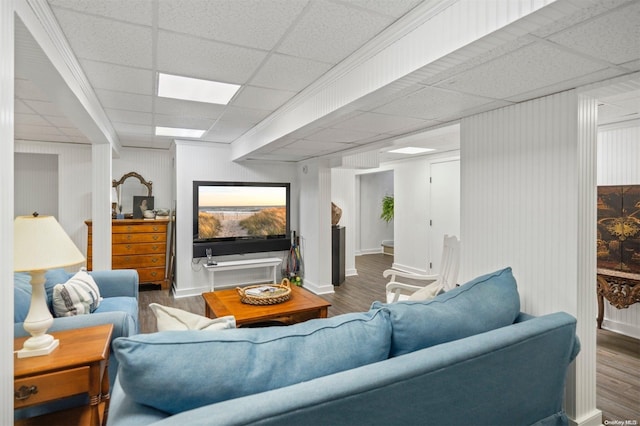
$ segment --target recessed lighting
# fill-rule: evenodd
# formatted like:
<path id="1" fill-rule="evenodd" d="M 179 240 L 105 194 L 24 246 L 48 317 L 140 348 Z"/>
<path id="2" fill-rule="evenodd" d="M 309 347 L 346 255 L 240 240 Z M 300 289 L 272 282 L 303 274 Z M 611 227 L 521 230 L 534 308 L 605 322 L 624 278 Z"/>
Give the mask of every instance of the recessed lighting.
<path id="1" fill-rule="evenodd" d="M 156 136 L 170 136 L 177 137 L 200 138 L 204 134 L 206 130 L 191 129 L 179 128 L 161 127 L 157 126 L 155 132 Z"/>
<path id="2" fill-rule="evenodd" d="M 162 97 L 226 105 L 235 94 L 241 85 L 224 83 L 213 81 L 159 73 L 158 88 L 158 96 Z"/>
<path id="3" fill-rule="evenodd" d="M 387 151 L 391 153 L 406 154 L 418 154 L 427 152 L 434 151 L 434 149 L 427 148 L 411 147 L 404 147 L 406 148 L 401 148 L 393 150 Z"/>

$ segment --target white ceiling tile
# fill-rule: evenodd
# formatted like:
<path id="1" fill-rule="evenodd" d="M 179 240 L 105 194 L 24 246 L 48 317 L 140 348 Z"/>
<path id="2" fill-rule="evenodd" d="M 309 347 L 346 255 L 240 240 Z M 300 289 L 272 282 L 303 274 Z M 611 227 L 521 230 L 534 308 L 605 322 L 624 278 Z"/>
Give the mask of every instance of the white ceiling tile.
<path id="1" fill-rule="evenodd" d="M 258 123 L 267 117 L 272 111 L 252 108 L 231 106 L 227 106 L 224 111 L 222 118 L 226 121 L 237 121 L 251 123 L 255 124 Z"/>
<path id="2" fill-rule="evenodd" d="M 158 70 L 167 73 L 212 80 L 228 83 L 243 84 L 252 76 L 267 54 L 258 50 L 240 47 L 236 47 L 225 44 L 188 36 L 163 31 L 159 31 L 158 38 Z"/>
<path id="3" fill-rule="evenodd" d="M 34 100 L 49 101 L 49 99 L 39 87 L 29 80 L 21 79 L 16 79 L 14 84 L 15 84 L 14 90 L 15 92 L 15 96 L 21 99 L 26 100 Z"/>
<path id="4" fill-rule="evenodd" d="M 151 96 L 119 92 L 100 89 L 96 89 L 96 93 L 101 103 L 104 108 L 110 108 L 119 109 L 126 108 L 127 110 L 145 112 L 152 112 L 152 98 Z"/>
<path id="5" fill-rule="evenodd" d="M 621 64 L 636 59 L 640 56 L 640 2 L 632 2 L 627 7 L 621 8 L 549 37 L 549 40 L 592 56 L 600 58 L 615 64 Z"/>
<path id="6" fill-rule="evenodd" d="M 127 123 L 114 122 L 113 125 L 115 129 L 119 134 L 126 135 L 143 135 L 150 136 L 154 135 L 154 130 L 151 126 L 139 125 L 135 124 Z"/>
<path id="7" fill-rule="evenodd" d="M 340 129 L 350 129 L 379 134 L 394 134 L 400 131 L 406 131 L 425 126 L 430 122 L 414 118 L 408 117 L 366 112 L 338 123 L 332 127 Z"/>
<path id="8" fill-rule="evenodd" d="M 329 70 L 333 65 L 307 59 L 278 54 L 273 54 L 267 60 L 250 82 L 251 85 L 293 91 L 298 91 L 302 90 Z"/>
<path id="9" fill-rule="evenodd" d="M 116 122 L 146 125 L 150 126 L 153 122 L 153 115 L 150 113 L 133 111 L 129 111 L 116 109 L 106 108 L 105 111 L 112 122 Z"/>
<path id="10" fill-rule="evenodd" d="M 47 116 L 45 117 L 44 117 L 48 122 L 55 126 L 59 128 L 75 128 L 75 124 L 70 121 L 66 116 Z"/>
<path id="11" fill-rule="evenodd" d="M 152 0 L 135 0 L 137 1 L 125 0 L 91 1 L 80 0 L 47 0 L 53 9 L 54 13 L 58 14 L 58 8 L 72 9 L 76 11 L 93 15 L 98 15 L 123 21 L 139 24 L 151 26 L 152 22 Z"/>
<path id="12" fill-rule="evenodd" d="M 423 0 L 392 0 L 394 1 L 386 0 L 348 0 L 347 2 L 349 5 L 362 7 L 370 10 L 396 18 L 398 18 L 405 14 Z"/>
<path id="13" fill-rule="evenodd" d="M 307 1 L 273 0 L 267 1 L 253 0 L 214 1 L 205 0 L 174 0 L 159 2 L 159 28 L 186 33 L 200 37 L 246 46 L 269 50 L 273 48 L 306 5 Z"/>
<path id="14" fill-rule="evenodd" d="M 606 67 L 602 64 L 562 50 L 556 49 L 545 43 L 534 43 L 500 58 L 483 64 L 471 70 L 458 74 L 447 80 L 440 82 L 437 86 L 450 90 L 454 90 L 476 95 L 499 99 L 508 99 L 525 92 L 544 87 L 559 81 L 563 81 L 589 74 Z"/>
<path id="15" fill-rule="evenodd" d="M 16 123 L 15 128 L 15 133 L 20 133 L 34 135 L 41 135 L 39 136 L 47 135 L 51 136 L 53 135 L 57 135 L 59 136 L 64 134 L 60 130 L 53 126 L 39 125 L 30 124 L 27 122 L 21 120 L 20 123 Z"/>
<path id="16" fill-rule="evenodd" d="M 94 88 L 148 95 L 154 94 L 154 74 L 152 70 L 136 68 L 88 60 L 82 60 L 81 64 L 91 84 Z"/>
<path id="17" fill-rule="evenodd" d="M 16 98 L 14 101 L 14 113 L 33 114 L 35 111 L 27 106 L 27 104 L 22 100 Z"/>
<path id="18" fill-rule="evenodd" d="M 151 68 L 152 64 L 152 27 L 145 27 L 79 13 L 62 9 L 58 9 L 56 15 L 67 38 L 77 57 L 119 64 L 145 68 Z"/>
<path id="19" fill-rule="evenodd" d="M 62 134 L 79 138 L 86 139 L 88 140 L 83 133 L 78 130 L 77 128 L 73 127 L 58 127 L 58 129 Z"/>
<path id="20" fill-rule="evenodd" d="M 177 116 L 163 115 L 157 114 L 155 117 L 155 126 L 179 128 L 183 128 L 205 130 L 209 129 L 215 122 L 215 119 L 199 118 L 201 117 Z"/>
<path id="21" fill-rule="evenodd" d="M 50 126 L 52 125 L 41 116 L 36 114 L 28 114 L 14 113 L 14 115 L 16 122 L 27 125 L 44 126 Z"/>
<path id="22" fill-rule="evenodd" d="M 323 129 L 318 132 L 308 136 L 305 139 L 312 141 L 329 142 L 353 143 L 360 140 L 376 136 L 376 133 L 370 132 L 357 131 L 348 129 L 344 129 L 326 128 L 328 129 Z"/>
<path id="23" fill-rule="evenodd" d="M 381 107 L 374 111 L 377 112 L 395 115 L 404 115 L 423 119 L 445 121 L 453 117 L 458 116 L 467 109 L 471 108 L 491 102 L 491 99 L 462 94 L 458 92 L 450 91 L 432 87 L 426 87 L 421 90 L 399 99 Z"/>
<path id="24" fill-rule="evenodd" d="M 39 114 L 43 115 L 58 116 L 64 116 L 64 113 L 59 109 L 57 105 L 53 103 L 48 101 L 30 100 L 23 101 L 34 111 Z"/>
<path id="25" fill-rule="evenodd" d="M 231 103 L 233 106 L 246 107 L 267 110 L 274 110 L 293 97 L 297 93 L 288 91 L 262 88 L 251 86 L 244 86 L 232 101 Z"/>
<path id="26" fill-rule="evenodd" d="M 212 129 L 205 134 L 203 139 L 208 141 L 231 142 L 243 134 L 252 127 L 249 125 L 241 125 L 237 123 L 218 120 Z"/>
<path id="27" fill-rule="evenodd" d="M 221 105 L 197 102 L 159 97 L 155 97 L 155 113 L 166 115 L 189 116 L 199 117 L 213 119 L 220 117 L 225 110 L 225 106 Z"/>
<path id="28" fill-rule="evenodd" d="M 169 149 L 174 139 L 170 137 L 165 137 L 146 135 L 125 135 L 124 137 L 120 136 L 120 141 L 123 147 L 139 147 L 144 148 L 165 149 Z"/>
<path id="29" fill-rule="evenodd" d="M 394 19 L 364 11 L 358 8 L 349 7 L 324 0 L 314 0 L 290 33 L 285 38 L 276 51 L 283 53 L 330 63 L 337 63 L 349 55 L 390 24 Z"/>

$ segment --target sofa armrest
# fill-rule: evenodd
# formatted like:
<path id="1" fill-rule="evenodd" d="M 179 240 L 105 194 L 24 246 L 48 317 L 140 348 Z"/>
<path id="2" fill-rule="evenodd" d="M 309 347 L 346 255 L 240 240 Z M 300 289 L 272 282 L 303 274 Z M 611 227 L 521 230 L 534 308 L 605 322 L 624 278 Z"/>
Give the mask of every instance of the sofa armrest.
<path id="1" fill-rule="evenodd" d="M 125 269 L 121 270 L 93 271 L 89 272 L 98 285 L 101 297 L 116 297 L 121 296 L 134 297 L 138 300 L 139 280 L 137 271 L 132 269 Z"/>

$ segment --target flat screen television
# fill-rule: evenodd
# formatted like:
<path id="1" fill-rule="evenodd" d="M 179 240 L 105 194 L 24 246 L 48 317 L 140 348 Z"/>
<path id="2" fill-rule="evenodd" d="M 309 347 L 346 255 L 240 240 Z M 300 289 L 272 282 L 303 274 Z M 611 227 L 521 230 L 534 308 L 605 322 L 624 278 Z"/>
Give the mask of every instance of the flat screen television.
<path id="1" fill-rule="evenodd" d="M 290 183 L 234 182 L 193 181 L 193 258 L 206 257 L 206 250 L 210 249 L 213 256 L 247 253 L 289 250 L 290 244 Z"/>

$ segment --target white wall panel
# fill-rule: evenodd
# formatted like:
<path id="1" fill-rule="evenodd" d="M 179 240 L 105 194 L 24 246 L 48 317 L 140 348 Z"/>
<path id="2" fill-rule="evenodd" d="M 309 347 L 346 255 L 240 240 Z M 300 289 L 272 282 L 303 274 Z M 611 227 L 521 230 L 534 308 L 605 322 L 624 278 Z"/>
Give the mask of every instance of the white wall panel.
<path id="1" fill-rule="evenodd" d="M 119 180 L 125 174 L 131 172 L 136 172 L 143 176 L 147 181 L 152 181 L 153 185 L 154 208 L 173 208 L 174 200 L 172 196 L 173 166 L 173 157 L 170 151 L 166 150 L 131 148 L 121 148 L 119 158 L 113 158 L 113 179 Z"/>
<path id="2" fill-rule="evenodd" d="M 575 365 L 575 374 L 568 385 L 567 412 L 576 422 L 589 421 L 599 415 L 595 407 L 595 180 L 595 101 L 580 100 L 573 90 L 463 119 L 461 126 L 461 225 L 462 255 L 461 281 L 510 265 L 518 282 L 522 311 L 537 315 L 563 310 L 577 317 L 582 350 Z"/>
<path id="3" fill-rule="evenodd" d="M 291 182 L 291 229 L 299 231 L 299 202 L 301 189 L 297 177 L 295 165 L 288 165 L 281 163 L 270 164 L 266 163 L 254 164 L 250 162 L 238 163 L 231 161 L 229 145 L 224 144 L 204 143 L 200 142 L 176 141 L 175 154 L 175 177 L 177 208 L 176 213 L 176 264 L 175 295 L 179 297 L 196 295 L 210 288 L 210 277 L 200 262 L 192 260 L 192 217 L 193 203 L 192 184 L 193 180 L 226 181 L 277 182 Z M 273 253 L 255 253 L 243 255 L 221 257 L 220 260 L 234 258 L 283 257 L 287 252 L 277 252 Z M 229 281 L 222 286 L 234 286 L 234 278 L 241 279 L 243 272 L 239 271 L 234 274 L 226 274 Z M 314 237 L 302 235 L 308 238 Z"/>
<path id="4" fill-rule="evenodd" d="M 0 51 L 2 55 L 0 62 L 0 218 L 0 239 L 2 243 L 0 247 L 0 282 L 5 284 L 13 281 L 13 239 L 14 205 L 14 83 L 14 1 L 1 1 L 0 6 Z M 3 285 L 3 296 L 0 300 L 0 336 L 4 336 L 0 341 L 0 424 L 7 425 L 13 424 L 13 404 L 14 392 L 13 369 L 13 340 L 8 337 L 13 335 L 13 285 Z"/>
<path id="5" fill-rule="evenodd" d="M 598 173 L 597 178 L 598 185 L 640 185 L 640 126 L 636 125 L 598 132 Z M 605 300 L 605 319 L 603 327 L 635 337 L 640 339 L 640 304 L 635 304 L 625 309 L 616 309 Z"/>
<path id="6" fill-rule="evenodd" d="M 70 236 L 82 253 L 86 255 L 87 241 L 87 228 L 84 221 L 91 218 L 92 179 L 91 162 L 91 146 L 87 145 L 46 142 L 16 141 L 15 152 L 28 153 L 54 154 L 58 156 L 58 196 L 59 222 Z"/>
<path id="7" fill-rule="evenodd" d="M 38 154 L 14 153 L 15 162 L 14 187 L 14 216 L 29 215 L 37 211 L 40 215 L 51 215 L 58 218 L 58 156 L 51 154 Z"/>

